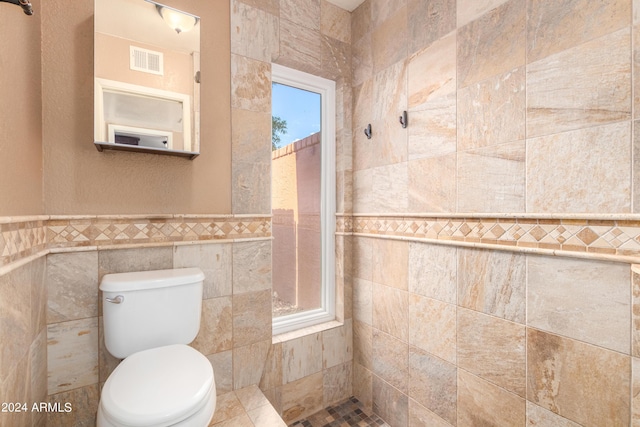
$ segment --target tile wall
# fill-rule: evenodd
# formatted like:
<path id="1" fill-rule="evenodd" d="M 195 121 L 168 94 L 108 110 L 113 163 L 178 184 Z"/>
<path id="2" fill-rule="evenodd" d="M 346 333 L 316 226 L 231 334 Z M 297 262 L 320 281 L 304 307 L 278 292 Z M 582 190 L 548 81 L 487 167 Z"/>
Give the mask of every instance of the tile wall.
<path id="1" fill-rule="evenodd" d="M 638 424 L 638 363 L 635 339 L 638 326 L 632 310 L 636 304 L 638 275 L 629 267 L 638 260 L 638 239 L 625 234 L 637 230 L 637 184 L 635 58 L 640 2 L 625 0 L 565 0 L 550 2 L 527 0 L 404 0 L 397 2 L 367 0 L 352 13 L 353 109 L 353 215 L 339 219 L 339 229 L 352 236 L 354 394 L 394 427 L 499 425 L 616 426 Z M 397 122 L 402 110 L 408 110 L 409 126 L 404 130 Z M 375 136 L 369 141 L 361 130 L 370 122 Z"/>

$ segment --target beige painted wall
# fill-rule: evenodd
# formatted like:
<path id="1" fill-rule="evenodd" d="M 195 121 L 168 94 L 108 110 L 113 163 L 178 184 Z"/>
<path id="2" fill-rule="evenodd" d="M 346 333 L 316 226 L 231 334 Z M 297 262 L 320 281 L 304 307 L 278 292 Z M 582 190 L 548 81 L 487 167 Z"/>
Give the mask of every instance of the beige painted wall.
<path id="1" fill-rule="evenodd" d="M 26 16 L 18 6 L 2 3 L 0 7 L 0 70 L 0 156 L 0 216 L 35 214 L 43 214 L 42 167 L 42 137 L 40 67 L 40 15 Z M 33 2 L 35 10 L 39 9 L 39 0 Z"/>
<path id="2" fill-rule="evenodd" d="M 202 28 L 201 89 L 202 100 L 201 155 L 192 161 L 176 157 L 122 152 L 98 152 L 93 144 L 93 1 L 75 2 L 73 8 L 64 7 L 69 4 L 61 0 L 52 0 L 45 3 L 42 12 L 42 88 L 44 179 L 44 211 L 48 214 L 231 213 L 230 176 L 231 172 L 230 113 L 230 54 L 229 3 L 224 1 L 202 3 L 195 0 L 164 2 L 200 16 Z"/>

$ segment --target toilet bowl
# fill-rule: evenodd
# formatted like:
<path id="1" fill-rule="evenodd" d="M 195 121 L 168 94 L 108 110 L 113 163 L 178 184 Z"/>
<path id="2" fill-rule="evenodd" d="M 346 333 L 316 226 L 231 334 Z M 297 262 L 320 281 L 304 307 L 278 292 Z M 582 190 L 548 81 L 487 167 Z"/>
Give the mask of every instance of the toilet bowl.
<path id="1" fill-rule="evenodd" d="M 200 325 L 204 274 L 197 267 L 129 273 L 108 274 L 103 277 L 100 288 L 103 293 L 103 317 L 105 346 L 112 355 L 123 360 L 109 376 L 102 390 L 96 421 L 98 427 L 206 427 L 212 419 L 216 404 L 215 380 L 212 365 L 204 355 L 188 345 L 197 337 Z"/>
<path id="2" fill-rule="evenodd" d="M 103 388 L 98 412 L 97 427 L 187 426 L 192 427 L 207 426 L 212 418 L 216 403 L 216 393 L 213 371 L 207 358 L 192 348 L 185 345 L 178 344 L 148 350 L 136 353 L 124 360 L 109 377 Z"/>

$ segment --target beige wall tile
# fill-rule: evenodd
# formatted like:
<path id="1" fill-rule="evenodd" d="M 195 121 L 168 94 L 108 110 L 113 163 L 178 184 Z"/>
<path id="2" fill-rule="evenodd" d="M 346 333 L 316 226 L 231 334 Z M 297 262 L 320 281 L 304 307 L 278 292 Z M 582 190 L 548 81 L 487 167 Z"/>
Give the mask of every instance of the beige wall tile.
<path id="1" fill-rule="evenodd" d="M 457 315 L 457 366 L 524 398 L 526 385 L 525 326 L 469 310 L 459 308 Z"/>
<path id="2" fill-rule="evenodd" d="M 389 19 L 393 17 L 399 8 L 403 7 L 407 4 L 407 0 L 398 0 L 394 2 L 390 2 L 386 0 L 371 0 L 371 25 L 376 28 L 384 23 Z"/>
<path id="3" fill-rule="evenodd" d="M 457 174 L 458 186 L 458 212 L 508 212 L 513 213 L 524 212 L 525 208 L 525 141 L 520 141 L 467 151 L 458 154 Z"/>
<path id="4" fill-rule="evenodd" d="M 233 352 L 230 350 L 217 353 L 207 356 L 213 368 L 217 394 L 219 395 L 233 391 Z"/>
<path id="5" fill-rule="evenodd" d="M 402 162 L 385 166 L 378 167 L 371 169 L 372 181 L 370 193 L 371 203 L 372 209 L 367 212 L 389 212 L 402 213 L 407 211 L 408 203 L 408 170 L 406 162 Z"/>
<path id="6" fill-rule="evenodd" d="M 203 287 L 203 298 L 206 299 L 225 296 L 230 296 L 232 293 L 232 252 L 233 244 L 203 244 L 174 246 L 174 268 L 193 267 L 198 267 L 204 272 L 205 276 Z"/>
<path id="7" fill-rule="evenodd" d="M 191 344 L 196 349 L 205 355 L 208 355 L 219 352 L 232 349 L 233 341 L 232 297 L 228 296 L 203 300 L 202 305 L 202 313 L 199 333 Z"/>
<path id="8" fill-rule="evenodd" d="M 352 53 L 352 84 L 355 86 L 360 85 L 367 81 L 372 79 L 373 75 L 373 53 L 372 36 L 370 32 L 369 32 L 357 41 L 353 42 L 351 51 Z M 354 108 L 354 113 L 357 113 L 358 109 Z M 369 4 L 367 1 L 366 3 L 363 4 Z"/>
<path id="9" fill-rule="evenodd" d="M 372 289 L 373 283 L 369 281 L 360 279 L 354 279 L 354 296 L 353 301 L 354 319 L 367 324 L 372 325 L 373 307 L 373 296 Z"/>
<path id="10" fill-rule="evenodd" d="M 631 382 L 631 358 L 615 352 L 570 339 L 528 328 L 527 335 L 527 396 L 529 400 L 560 415 L 585 426 L 628 425 L 630 416 L 629 393 Z"/>
<path id="11" fill-rule="evenodd" d="M 409 401 L 409 412 L 408 427 L 421 427 L 425 426 L 436 427 L 450 427 L 451 425 L 440 417 L 415 401 L 414 399 L 410 398 Z"/>
<path id="12" fill-rule="evenodd" d="M 280 17 L 298 25 L 309 29 L 320 30 L 321 4 L 321 0 L 280 0 Z"/>
<path id="13" fill-rule="evenodd" d="M 146 248 L 124 249 L 104 250 L 98 251 L 99 279 L 101 280 L 105 274 L 168 269 L 173 268 L 173 251 L 171 247 L 158 247 L 154 248 Z"/>
<path id="14" fill-rule="evenodd" d="M 13 371 L 18 362 L 27 354 L 31 341 L 31 333 L 30 274 L 29 265 L 18 268 L 7 274 L 0 276 L 0 336 L 3 344 L 0 348 L 0 384 L 7 379 L 8 374 Z"/>
<path id="15" fill-rule="evenodd" d="M 372 34 L 373 64 L 374 74 L 399 61 L 403 61 L 407 56 L 407 42 L 408 38 L 407 19 L 407 9 L 406 5 L 395 2 L 391 6 L 394 14 L 385 19 L 379 26 L 375 26 Z M 381 5 L 383 2 L 377 1 L 373 5 Z M 375 21 L 376 14 L 374 11 L 373 16 Z"/>
<path id="16" fill-rule="evenodd" d="M 409 57 L 408 64 L 408 107 L 411 111 L 423 109 L 428 102 L 444 96 L 455 94 L 457 86 L 456 67 L 456 32 L 454 31 L 413 54 Z M 429 72 L 424 71 L 429 68 Z"/>
<path id="17" fill-rule="evenodd" d="M 322 39 L 319 29 L 314 29 L 302 26 L 285 19 L 280 19 L 280 56 L 276 62 L 280 64 L 315 74 L 319 73 L 321 65 Z"/>
<path id="18" fill-rule="evenodd" d="M 631 183 L 630 168 L 621 166 L 630 163 L 630 151 L 631 131 L 629 122 L 622 122 L 527 140 L 527 212 L 556 212 L 617 213 L 630 212 L 631 194 Z"/>
<path id="19" fill-rule="evenodd" d="M 347 362 L 353 359 L 353 341 L 352 320 L 345 321 L 343 326 L 327 330 L 322 332 L 322 366 L 324 370 Z"/>
<path id="20" fill-rule="evenodd" d="M 633 212 L 636 213 L 640 212 L 640 140 L 640 120 L 632 122 L 633 131 L 632 142 L 633 150 L 632 177 L 633 175 L 632 190 L 633 197 L 632 201 L 633 207 Z M 640 88 L 636 93 L 640 94 Z M 640 111 L 639 107 L 638 111 Z"/>
<path id="21" fill-rule="evenodd" d="M 316 373 L 322 371 L 323 354 L 322 349 L 322 333 L 316 333 L 282 343 L 283 364 L 283 384 L 287 384 Z"/>
<path id="22" fill-rule="evenodd" d="M 389 287 L 382 285 L 374 284 L 373 289 L 373 314 L 372 318 L 373 322 L 372 326 L 406 343 L 408 342 L 408 309 L 409 305 L 408 298 L 408 292 Z"/>
<path id="23" fill-rule="evenodd" d="M 48 292 L 46 284 L 46 272 L 47 270 L 45 257 L 41 257 L 28 264 L 30 273 L 31 295 L 30 301 L 31 307 L 31 339 L 34 340 L 42 331 L 46 331 L 47 317 L 47 306 Z"/>
<path id="24" fill-rule="evenodd" d="M 241 415 L 245 412 L 241 403 L 237 396 L 234 392 L 230 392 L 217 396 L 216 408 L 212 419 L 210 423 L 214 425 L 232 419 Z"/>
<path id="25" fill-rule="evenodd" d="M 351 14 L 351 39 L 353 44 L 362 38 L 365 34 L 369 34 L 372 27 L 372 1 L 365 1 L 354 10 Z"/>
<path id="26" fill-rule="evenodd" d="M 409 362 L 410 377 L 409 382 L 409 396 L 436 414 L 452 424 L 456 424 L 457 400 L 457 391 L 456 366 L 415 347 L 410 347 Z"/>
<path id="27" fill-rule="evenodd" d="M 373 190 L 373 181 L 374 169 L 366 169 L 364 170 L 356 170 L 353 174 L 353 195 L 354 199 L 353 204 L 353 209 L 355 213 L 370 213 L 376 211 L 372 194 Z"/>
<path id="28" fill-rule="evenodd" d="M 270 336 L 268 340 L 262 341 L 243 347 L 234 347 L 233 352 L 233 390 L 241 389 L 248 386 L 259 384 L 264 368 L 266 359 L 271 343 Z"/>
<path id="29" fill-rule="evenodd" d="M 98 383 L 98 317 L 76 320 L 49 325 L 47 329 L 47 340 L 48 394 L 54 394 Z"/>
<path id="30" fill-rule="evenodd" d="M 449 94 L 428 101 L 420 105 L 420 110 L 412 111 L 408 114 L 408 120 L 410 124 L 408 128 L 408 160 L 414 160 L 435 157 L 440 157 L 456 153 L 457 145 L 456 108 L 456 99 L 455 94 Z M 424 185 L 423 189 L 427 189 L 428 185 Z M 422 73 L 427 76 L 430 73 Z"/>
<path id="31" fill-rule="evenodd" d="M 636 357 L 632 357 L 632 378 L 631 401 L 631 422 L 634 427 L 640 423 L 640 360 Z"/>
<path id="32" fill-rule="evenodd" d="M 467 249 L 459 248 L 458 253 L 458 302 L 460 306 L 523 324 L 525 320 L 526 259 L 524 255 L 510 252 L 502 252 L 479 249 Z"/>
<path id="33" fill-rule="evenodd" d="M 373 245 L 374 239 L 363 237 L 354 237 L 353 244 L 353 277 L 369 281 L 372 281 L 373 261 Z"/>
<path id="34" fill-rule="evenodd" d="M 100 383 L 105 382 L 114 369 L 118 366 L 122 359 L 119 359 L 110 354 L 106 348 L 104 337 L 104 327 L 103 318 L 101 315 L 98 319 L 99 334 L 98 335 L 98 342 L 99 346 L 98 350 L 99 378 Z"/>
<path id="35" fill-rule="evenodd" d="M 238 347 L 253 343 L 267 339 L 271 339 L 271 331 L 272 327 L 271 322 L 272 317 L 271 302 L 272 298 L 270 289 L 262 291 L 246 293 L 233 296 L 233 348 Z"/>
<path id="36" fill-rule="evenodd" d="M 320 28 L 322 34 L 345 43 L 351 43 L 351 14 L 347 11 L 325 0 L 321 0 L 320 9 Z"/>
<path id="37" fill-rule="evenodd" d="M 373 363 L 372 359 L 373 351 L 373 328 L 369 325 L 360 321 L 354 320 L 353 327 L 353 342 L 354 352 L 353 356 L 354 362 L 361 365 L 368 370 L 373 370 Z"/>
<path id="38" fill-rule="evenodd" d="M 628 264 L 623 264 L 553 257 L 529 256 L 527 264 L 528 271 L 527 294 L 527 324 L 546 331 L 601 346 L 627 354 L 630 354 L 630 299 L 630 270 Z"/>
<path id="39" fill-rule="evenodd" d="M 27 385 L 29 392 L 29 398 L 31 402 L 46 402 L 47 398 L 47 344 L 46 329 L 43 329 L 37 336 L 32 343 L 30 347 L 28 356 L 29 382 Z M 1 401 L 5 402 L 14 401 L 18 398 L 17 394 L 4 392 L 1 393 L 3 397 Z M 33 414 L 32 419 L 39 421 L 44 415 Z M 25 382 L 26 376 L 20 376 L 17 381 Z"/>
<path id="40" fill-rule="evenodd" d="M 457 0 L 457 26 L 461 27 L 479 18 L 488 12 L 507 2 L 509 0 Z"/>
<path id="41" fill-rule="evenodd" d="M 22 406 L 22 402 L 26 402 L 29 410 L 31 409 L 29 400 L 30 398 L 30 385 L 27 380 L 29 376 L 29 363 L 28 358 L 24 357 L 17 361 L 11 370 L 4 373 L 4 380 L 0 385 L 0 397 L 3 403 L 18 403 Z M 30 426 L 31 416 L 31 412 L 8 412 L 9 408 L 5 408 L 5 412 L 0 415 L 1 425 L 26 427 Z"/>
<path id="42" fill-rule="evenodd" d="M 283 385 L 283 356 L 282 343 L 275 343 L 277 344 L 272 344 L 268 352 L 264 372 L 259 384 L 261 390 L 272 390 Z"/>
<path id="43" fill-rule="evenodd" d="M 316 412 L 323 408 L 323 372 L 318 372 L 312 375 L 304 377 L 296 381 L 286 384 L 282 386 L 282 397 L 283 413 L 282 418 L 289 424 L 299 419 L 303 418 Z"/>
<path id="44" fill-rule="evenodd" d="M 462 151 L 525 139 L 526 94 L 525 89 L 525 67 L 519 67 L 462 89 L 458 93 L 457 119 L 458 139 L 458 150 Z"/>
<path id="45" fill-rule="evenodd" d="M 352 371 L 352 364 L 350 361 L 345 363 L 334 366 L 323 371 L 323 407 L 325 408 L 338 402 L 348 398 L 353 395 L 352 386 L 352 380 L 353 376 Z"/>
<path id="46" fill-rule="evenodd" d="M 633 18 L 632 23 L 632 70 L 633 76 L 638 76 L 640 72 L 640 58 L 639 54 L 640 46 L 640 6 L 637 2 L 637 0 L 633 0 L 632 11 Z M 636 78 L 632 78 L 633 82 L 632 92 L 633 90 L 633 110 L 634 114 L 633 118 L 636 119 L 640 118 L 640 81 Z"/>
<path id="47" fill-rule="evenodd" d="M 260 9 L 260 2 L 250 5 L 246 1 L 234 0 L 231 3 L 231 53 L 240 55 L 268 63 L 277 58 L 279 54 L 279 18 L 278 20 L 279 6 L 276 11 L 268 12 Z M 268 4 L 263 1 L 262 4 Z"/>
<path id="48" fill-rule="evenodd" d="M 458 87 L 462 88 L 525 64 L 525 37 L 526 13 L 524 0 L 510 0 L 458 30 Z"/>
<path id="49" fill-rule="evenodd" d="M 409 196 L 408 205 L 410 212 L 455 212 L 457 195 L 456 164 L 457 157 L 455 153 L 439 157 L 431 157 L 408 161 L 408 185 Z"/>
<path id="50" fill-rule="evenodd" d="M 516 427 L 525 425 L 526 410 L 525 405 L 525 400 L 511 393 L 459 368 L 458 371 L 458 404 L 457 425 L 462 426 L 480 425 L 511 426 Z"/>
<path id="51" fill-rule="evenodd" d="M 632 303 L 631 317 L 631 355 L 635 357 L 640 357 L 640 274 L 632 270 L 631 272 L 632 288 L 631 305 Z"/>
<path id="52" fill-rule="evenodd" d="M 407 242 L 394 240 L 374 239 L 372 243 L 373 282 L 404 290 L 408 289 L 407 277 L 408 255 L 409 245 Z"/>
<path id="53" fill-rule="evenodd" d="M 97 383 L 92 385 L 49 396 L 49 404 L 57 404 L 64 408 L 65 403 L 72 403 L 72 411 L 68 412 L 48 412 L 46 418 L 46 423 L 47 427 L 65 427 L 72 426 L 93 425 L 99 404 L 100 396 L 100 388 Z"/>
<path id="54" fill-rule="evenodd" d="M 280 0 L 239 0 L 240 2 L 248 5 L 265 11 L 274 15 L 278 16 L 280 11 Z"/>
<path id="55" fill-rule="evenodd" d="M 408 274 L 409 292 L 432 298 L 452 304 L 456 304 L 457 300 L 457 248 L 447 246 L 418 243 L 409 243 L 409 265 Z"/>
<path id="56" fill-rule="evenodd" d="M 256 242 L 233 243 L 233 291 L 234 295 L 247 292 L 252 292 L 266 290 L 271 288 L 271 276 L 272 272 L 271 257 L 272 246 L 271 241 L 260 241 Z"/>
<path id="57" fill-rule="evenodd" d="M 362 404 L 364 408 L 371 410 L 373 404 L 372 373 L 370 370 L 363 367 L 357 363 L 353 363 L 353 394 Z"/>
<path id="58" fill-rule="evenodd" d="M 232 128 L 232 153 L 233 159 L 241 159 L 242 162 L 270 163 L 272 148 L 270 143 L 271 139 L 271 133 L 272 119 L 271 111 L 263 112 L 259 112 L 241 109 L 232 109 L 232 122 L 240 125 Z"/>
<path id="59" fill-rule="evenodd" d="M 456 306 L 433 299 L 414 294 L 410 294 L 409 299 L 409 344 L 415 346 L 451 363 L 456 364 Z"/>
<path id="60" fill-rule="evenodd" d="M 528 19 L 527 34 L 527 56 L 529 63 L 618 30 L 628 25 L 631 14 L 631 2 L 623 0 L 609 0 L 597 3 L 587 0 L 563 0 L 552 2 L 527 2 Z"/>
<path id="61" fill-rule="evenodd" d="M 408 17 L 409 55 L 425 47 L 430 45 L 456 29 L 456 0 L 439 0 L 435 1 L 421 0 L 408 0 Z"/>
<path id="62" fill-rule="evenodd" d="M 374 328 L 373 331 L 373 346 L 372 361 L 373 373 L 406 395 L 408 391 L 409 371 L 408 363 L 409 357 L 409 348 L 408 344 L 397 339 Z"/>
<path id="63" fill-rule="evenodd" d="M 321 35 L 322 48 L 321 57 L 321 61 L 322 77 L 335 81 L 342 78 L 350 79 L 352 67 L 352 63 L 351 48 L 349 44 L 335 39 L 325 35 Z M 336 116 L 341 117 L 338 110 L 338 106 L 336 102 Z M 336 122 L 336 129 L 340 129 Z"/>
<path id="64" fill-rule="evenodd" d="M 232 182 L 233 190 L 232 195 L 233 213 L 238 214 L 259 213 L 270 214 L 271 210 L 271 203 L 270 180 L 266 178 L 271 176 L 271 167 L 270 163 L 258 163 L 234 162 L 232 170 Z"/>
<path id="65" fill-rule="evenodd" d="M 48 300 L 47 323 L 53 323 L 90 317 L 96 317 L 98 313 L 98 252 L 77 252 L 47 255 L 47 269 L 46 280 Z"/>
<path id="66" fill-rule="evenodd" d="M 269 63 L 259 61 L 235 54 L 231 54 L 231 72 L 232 108 L 239 109 L 244 109 L 259 112 L 271 112 L 271 68 Z"/>
<path id="67" fill-rule="evenodd" d="M 373 392 L 372 397 L 373 407 L 373 411 L 377 414 L 392 426 L 402 426 L 407 425 L 408 415 L 408 398 L 406 394 L 401 393 L 396 389 L 375 375 L 372 376 L 372 388 Z"/>
<path id="68" fill-rule="evenodd" d="M 546 427 L 580 427 L 580 425 L 558 415 L 550 411 L 528 401 L 527 404 L 527 426 Z"/>
<path id="69" fill-rule="evenodd" d="M 626 28 L 616 32 L 585 43 L 532 63 L 527 66 L 527 137 L 534 137 L 623 120 L 631 119 L 631 85 L 630 30 Z"/>

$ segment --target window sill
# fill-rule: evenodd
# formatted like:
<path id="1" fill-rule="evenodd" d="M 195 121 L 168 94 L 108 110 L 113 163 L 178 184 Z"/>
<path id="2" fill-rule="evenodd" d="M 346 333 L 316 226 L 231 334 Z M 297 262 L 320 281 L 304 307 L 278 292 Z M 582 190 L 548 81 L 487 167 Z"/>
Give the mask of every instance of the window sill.
<path id="1" fill-rule="evenodd" d="M 275 344 L 285 342 L 305 336 L 310 335 L 327 330 L 336 328 L 344 325 L 345 323 L 334 320 L 328 322 L 322 323 L 312 326 L 302 328 L 292 331 L 272 336 L 272 344 Z"/>

